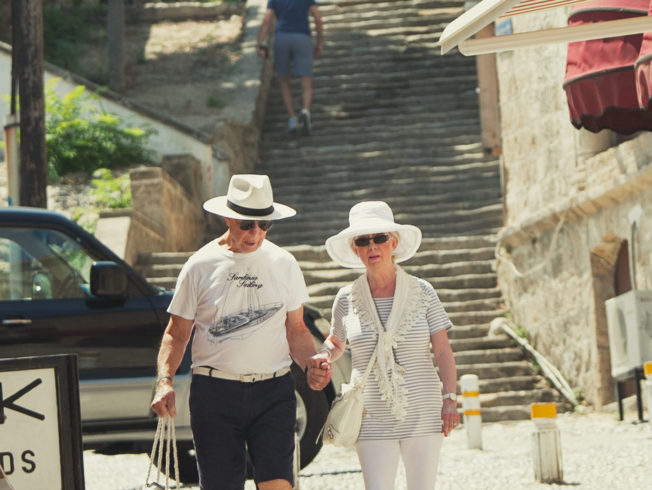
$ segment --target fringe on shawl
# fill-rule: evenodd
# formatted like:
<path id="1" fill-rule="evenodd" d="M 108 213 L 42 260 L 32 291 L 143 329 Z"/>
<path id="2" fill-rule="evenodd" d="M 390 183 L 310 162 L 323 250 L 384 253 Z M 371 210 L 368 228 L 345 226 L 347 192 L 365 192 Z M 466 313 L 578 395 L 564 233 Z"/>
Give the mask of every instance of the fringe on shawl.
<path id="1" fill-rule="evenodd" d="M 378 381 L 381 397 L 387 404 L 395 418 L 400 421 L 404 420 L 407 412 L 407 389 L 405 385 L 405 369 L 397 363 L 394 354 L 399 342 L 403 341 L 407 332 L 428 305 L 427 295 L 422 290 L 417 278 L 409 275 L 397 266 L 397 287 L 394 298 L 400 298 L 398 274 L 404 274 L 408 281 L 401 281 L 408 289 L 405 304 L 399 304 L 395 301 L 391 309 L 400 308 L 401 318 L 396 327 L 386 332 L 378 318 L 373 300 L 369 294 L 365 300 L 365 288 L 361 281 L 367 281 L 366 275 L 360 276 L 352 285 L 352 304 L 361 324 L 376 330 L 378 342 L 383 345 L 378 351 L 378 355 L 372 372 Z M 369 308 L 374 308 L 373 314 Z"/>

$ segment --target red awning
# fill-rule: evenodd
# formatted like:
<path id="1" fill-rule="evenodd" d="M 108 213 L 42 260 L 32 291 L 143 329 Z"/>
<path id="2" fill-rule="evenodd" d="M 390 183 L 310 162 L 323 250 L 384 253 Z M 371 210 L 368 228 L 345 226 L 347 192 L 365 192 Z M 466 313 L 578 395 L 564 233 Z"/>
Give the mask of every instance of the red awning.
<path id="1" fill-rule="evenodd" d="M 583 127 L 593 132 L 598 132 L 603 129 L 609 129 L 622 134 L 629 134 L 641 130 L 652 130 L 652 115 L 639 107 L 634 65 L 640 57 L 643 34 L 632 35 L 569 43 L 568 48 L 566 74 L 563 86 L 566 92 L 572 124 L 578 128 Z M 593 0 L 574 7 L 569 18 L 569 25 L 575 25 L 643 16 L 647 16 L 651 0 Z M 640 62 L 642 73 L 646 69 L 650 75 L 649 58 L 647 63 Z"/>
<path id="2" fill-rule="evenodd" d="M 639 55 L 635 65 L 635 73 L 639 107 L 649 114 L 652 114 L 652 32 L 648 32 L 643 34 L 642 42 Z M 651 0 L 648 11 L 648 15 L 652 17 L 652 2 Z"/>

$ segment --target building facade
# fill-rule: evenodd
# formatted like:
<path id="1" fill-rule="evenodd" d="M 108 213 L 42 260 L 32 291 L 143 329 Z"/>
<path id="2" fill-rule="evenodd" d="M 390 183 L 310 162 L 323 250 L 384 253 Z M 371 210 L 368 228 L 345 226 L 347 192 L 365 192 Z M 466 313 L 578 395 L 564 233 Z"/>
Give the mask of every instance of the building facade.
<path id="1" fill-rule="evenodd" d="M 605 129 L 596 134 L 576 129 L 570 122 L 566 93 L 562 87 L 566 66 L 567 43 L 557 43 L 502 52 L 496 55 L 496 69 L 498 82 L 504 194 L 505 226 L 499 237 L 497 269 L 500 285 L 514 322 L 528 331 L 535 347 L 557 366 L 566 378 L 591 405 L 600 406 L 615 399 L 615 382 L 611 376 L 609 339 L 604 301 L 635 287 L 642 290 L 652 290 L 652 132 L 640 132 L 626 137 Z M 569 10 L 561 8 L 511 18 L 513 33 L 565 25 Z"/>

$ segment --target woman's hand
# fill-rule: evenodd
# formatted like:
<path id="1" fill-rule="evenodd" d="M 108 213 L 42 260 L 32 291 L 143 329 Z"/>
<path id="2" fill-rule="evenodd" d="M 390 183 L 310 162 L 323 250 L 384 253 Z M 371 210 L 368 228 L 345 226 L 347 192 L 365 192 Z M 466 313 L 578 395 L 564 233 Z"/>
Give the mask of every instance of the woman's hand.
<path id="1" fill-rule="evenodd" d="M 459 425 L 460 417 L 459 413 L 457 410 L 457 402 L 450 399 L 445 399 L 443 403 L 442 412 L 442 431 L 446 437 L 454 429 Z"/>
<path id="2" fill-rule="evenodd" d="M 331 363 L 327 352 L 320 352 L 311 357 L 308 361 L 306 374 L 308 385 L 314 390 L 321 390 L 329 384 L 331 377 Z"/>

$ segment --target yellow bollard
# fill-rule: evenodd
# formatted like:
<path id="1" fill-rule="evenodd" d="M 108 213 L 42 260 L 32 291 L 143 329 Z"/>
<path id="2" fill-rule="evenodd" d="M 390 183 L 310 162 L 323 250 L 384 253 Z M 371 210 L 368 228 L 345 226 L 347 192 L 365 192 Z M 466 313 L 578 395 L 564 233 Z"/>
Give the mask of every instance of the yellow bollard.
<path id="1" fill-rule="evenodd" d="M 644 371 L 646 378 L 645 385 L 647 408 L 648 420 L 652 425 L 652 362 L 646 362 L 644 365 Z"/>
<path id="2" fill-rule="evenodd" d="M 469 449 L 482 449 L 482 423 L 481 410 L 479 396 L 479 387 L 478 376 L 474 374 L 467 374 L 460 377 L 460 385 L 462 393 L 463 413 L 463 421 L 467 436 L 467 444 Z"/>
<path id="3" fill-rule="evenodd" d="M 562 459 L 560 433 L 556 425 L 557 409 L 555 403 L 535 403 L 531 405 L 531 417 L 535 425 L 535 430 L 532 438 L 535 479 L 543 483 L 559 483 L 563 482 Z"/>

